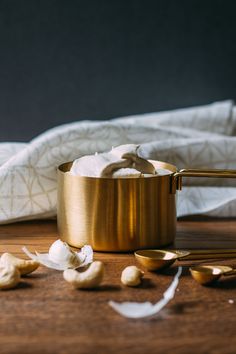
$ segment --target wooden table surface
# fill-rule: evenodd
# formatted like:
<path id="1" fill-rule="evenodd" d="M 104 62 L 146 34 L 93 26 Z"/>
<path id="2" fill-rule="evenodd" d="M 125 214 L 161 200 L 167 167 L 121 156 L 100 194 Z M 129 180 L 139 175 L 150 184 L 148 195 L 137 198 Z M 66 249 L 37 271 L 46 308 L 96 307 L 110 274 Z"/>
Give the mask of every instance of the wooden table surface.
<path id="1" fill-rule="evenodd" d="M 104 261 L 106 270 L 103 284 L 99 290 L 74 290 L 63 280 L 61 272 L 41 267 L 30 276 L 24 278 L 19 287 L 13 290 L 0 292 L 0 353 L 26 353 L 97 354 L 123 354 L 190 353 L 236 353 L 236 277 L 226 277 L 213 287 L 202 287 L 191 278 L 187 267 L 190 263 L 184 262 L 184 271 L 175 297 L 162 312 L 162 316 L 149 320 L 131 320 L 123 318 L 107 305 L 109 300 L 122 301 L 158 301 L 172 280 L 177 267 L 175 266 L 164 274 L 145 272 L 145 280 L 141 288 L 126 288 L 120 284 L 120 273 L 125 266 L 135 264 L 134 256 L 130 254 L 117 254 L 95 253 L 95 259 Z M 236 220 L 207 220 L 203 221 L 178 221 L 176 247 L 191 248 L 236 248 Z M 45 221 L 43 222 L 31 222 L 0 226 L 0 252 L 10 252 L 22 256 L 21 246 L 27 245 L 30 250 L 46 251 L 51 243 L 58 238 L 55 221 Z M 227 261 L 218 261 L 219 264 L 236 265 L 236 261 L 231 259 Z"/>

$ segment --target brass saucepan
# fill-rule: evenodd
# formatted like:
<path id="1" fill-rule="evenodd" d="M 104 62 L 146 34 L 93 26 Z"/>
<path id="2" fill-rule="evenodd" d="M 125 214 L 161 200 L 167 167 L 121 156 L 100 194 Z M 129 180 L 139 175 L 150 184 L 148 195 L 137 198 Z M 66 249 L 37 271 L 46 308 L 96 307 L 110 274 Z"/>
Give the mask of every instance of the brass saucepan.
<path id="1" fill-rule="evenodd" d="M 159 175 L 143 178 L 99 178 L 74 176 L 67 173 L 70 169 L 72 162 L 65 163 L 59 166 L 58 171 L 58 226 L 60 237 L 71 245 L 77 248 L 89 243 L 97 251 L 117 252 L 132 251 L 139 249 L 161 247 L 170 244 L 174 241 L 176 230 L 176 190 L 181 190 L 182 182 L 182 177 L 219 177 L 236 178 L 236 170 L 211 170 L 185 169 L 178 171 L 175 166 L 164 162 L 149 160 L 158 169 L 166 169 L 171 172 L 166 175 Z"/>

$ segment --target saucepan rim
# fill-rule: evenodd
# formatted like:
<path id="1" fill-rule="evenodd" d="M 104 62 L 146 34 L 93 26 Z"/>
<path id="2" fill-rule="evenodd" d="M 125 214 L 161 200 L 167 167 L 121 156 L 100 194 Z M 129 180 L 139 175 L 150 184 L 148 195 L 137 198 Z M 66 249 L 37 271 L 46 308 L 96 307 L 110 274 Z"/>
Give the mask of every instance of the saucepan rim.
<path id="1" fill-rule="evenodd" d="M 166 178 L 171 176 L 178 171 L 175 165 L 166 162 L 154 160 L 147 160 L 151 163 L 157 168 L 162 168 L 171 171 L 171 173 L 163 175 L 156 174 L 156 175 L 146 177 L 142 178 L 138 177 L 134 177 L 130 178 L 131 177 L 123 177 L 119 178 L 119 177 L 114 178 L 110 177 L 94 177 L 80 176 L 76 176 L 69 174 L 66 175 L 71 177 L 69 178 L 74 178 L 79 180 L 83 179 L 100 180 L 114 180 L 112 181 L 119 180 L 137 180 L 162 178 Z M 57 169 L 61 174 L 65 175 L 69 170 L 73 162 L 74 161 L 69 161 L 63 163 L 59 165 Z"/>

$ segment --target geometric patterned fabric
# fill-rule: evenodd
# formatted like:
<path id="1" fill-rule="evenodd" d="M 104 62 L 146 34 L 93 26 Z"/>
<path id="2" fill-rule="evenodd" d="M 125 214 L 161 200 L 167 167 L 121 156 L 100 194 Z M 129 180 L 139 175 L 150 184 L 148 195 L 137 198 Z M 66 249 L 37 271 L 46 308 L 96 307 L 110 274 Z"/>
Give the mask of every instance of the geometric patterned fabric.
<path id="1" fill-rule="evenodd" d="M 169 162 L 180 168 L 211 168 L 236 169 L 236 109 L 231 101 L 223 101 L 204 106 L 165 112 L 145 114 L 103 121 L 83 121 L 66 124 L 49 130 L 27 143 L 0 143 L 0 223 L 7 223 L 15 221 L 53 217 L 56 213 L 57 166 L 64 162 L 73 160 L 84 155 L 110 150 L 112 146 L 129 143 L 141 144 L 140 150 L 143 157 Z M 189 178 L 183 180 L 184 186 L 182 191 L 178 192 L 177 203 L 177 210 L 178 216 L 201 214 L 216 216 L 236 217 L 236 179 Z"/>

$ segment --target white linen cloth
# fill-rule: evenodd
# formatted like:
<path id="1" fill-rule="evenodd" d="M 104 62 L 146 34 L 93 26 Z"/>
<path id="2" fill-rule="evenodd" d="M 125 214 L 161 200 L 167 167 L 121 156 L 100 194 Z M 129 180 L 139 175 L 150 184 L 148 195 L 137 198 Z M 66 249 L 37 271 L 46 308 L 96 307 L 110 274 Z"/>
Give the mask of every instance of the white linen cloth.
<path id="1" fill-rule="evenodd" d="M 107 151 L 113 146 L 130 143 L 141 144 L 141 153 L 144 158 L 150 158 L 168 162 L 175 165 L 179 168 L 213 168 L 236 169 L 236 109 L 231 101 L 223 101 L 200 107 L 176 110 L 167 112 L 145 114 L 116 119 L 108 121 L 83 121 L 67 124 L 51 129 L 34 139 L 29 144 L 19 143 L 0 143 L 0 223 L 6 223 L 21 220 L 52 217 L 56 215 L 57 166 L 64 162 L 73 160 L 84 155 Z M 236 179 L 202 179 L 192 178 L 184 181 L 185 185 L 182 191 L 178 193 L 177 212 L 179 216 L 198 214 L 205 214 L 215 216 L 236 216 Z"/>

